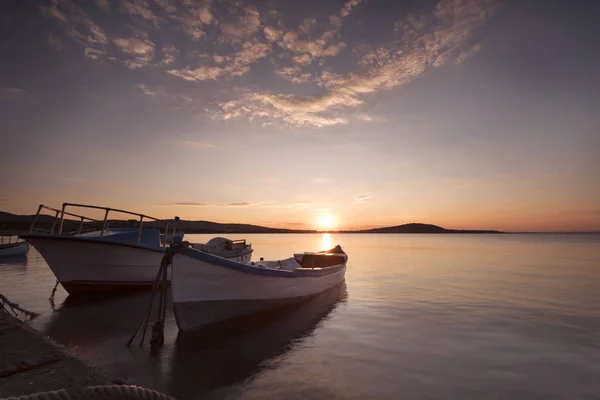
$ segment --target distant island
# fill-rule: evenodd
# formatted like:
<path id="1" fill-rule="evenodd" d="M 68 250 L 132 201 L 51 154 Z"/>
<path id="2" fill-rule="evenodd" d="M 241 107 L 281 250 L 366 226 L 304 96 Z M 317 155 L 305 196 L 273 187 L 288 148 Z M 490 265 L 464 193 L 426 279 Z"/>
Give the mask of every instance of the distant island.
<path id="1" fill-rule="evenodd" d="M 464 230 L 446 229 L 436 225 L 419 223 L 409 223 L 406 224 L 395 226 L 354 231 L 344 231 L 344 233 L 391 233 L 430 234 L 445 234 L 450 233 L 454 234 L 458 233 L 469 234 L 499 234 L 504 232 L 493 230 Z"/>
<path id="2" fill-rule="evenodd" d="M 192 234 L 209 234 L 232 233 L 240 234 L 261 233 L 281 234 L 290 233 L 318 233 L 323 231 L 273 228 L 247 224 L 219 223 L 208 221 L 195 221 L 179 220 L 173 225 L 179 230 Z M 505 232 L 493 230 L 462 230 L 446 229 L 435 225 L 419 223 L 409 223 L 401 225 L 363 230 L 333 230 L 329 233 L 387 233 L 424 234 L 497 234 Z M 26 232 L 36 215 L 17 215 L 0 211 L 0 232 L 10 232 L 16 234 Z M 55 221 L 54 217 L 49 215 L 40 215 L 36 223 L 36 227 L 50 230 Z M 109 220 L 109 226 L 113 228 L 124 228 L 137 226 L 137 220 Z M 64 219 L 63 232 L 76 231 L 79 227 L 79 221 L 68 219 Z M 163 228 L 166 221 L 160 222 L 149 222 L 144 225 L 159 229 Z M 85 229 L 101 229 L 100 223 L 85 223 Z"/>

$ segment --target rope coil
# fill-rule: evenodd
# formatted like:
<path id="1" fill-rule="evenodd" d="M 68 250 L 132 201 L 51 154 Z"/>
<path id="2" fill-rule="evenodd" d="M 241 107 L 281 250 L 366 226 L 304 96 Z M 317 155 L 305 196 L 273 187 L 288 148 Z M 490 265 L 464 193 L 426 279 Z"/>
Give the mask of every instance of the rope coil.
<path id="1" fill-rule="evenodd" d="M 98 399 L 125 400 L 175 400 L 174 398 L 158 392 L 142 387 L 127 385 L 104 385 L 102 386 L 91 386 L 74 389 L 63 389 L 26 395 L 2 398 L 0 400 L 94 400 Z"/>

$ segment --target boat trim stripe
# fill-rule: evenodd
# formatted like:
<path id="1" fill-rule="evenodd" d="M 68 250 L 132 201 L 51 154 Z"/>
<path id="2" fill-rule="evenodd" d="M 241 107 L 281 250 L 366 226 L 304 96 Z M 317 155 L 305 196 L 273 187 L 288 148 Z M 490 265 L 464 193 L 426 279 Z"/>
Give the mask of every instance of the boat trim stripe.
<path id="1" fill-rule="evenodd" d="M 78 242 L 82 242 L 88 244 L 113 245 L 133 248 L 138 249 L 162 253 L 166 252 L 164 248 L 155 248 L 134 244 L 125 243 L 113 241 L 95 239 L 95 238 L 82 237 L 70 236 L 62 236 L 39 234 L 26 234 L 19 237 L 25 240 L 31 239 L 36 240 L 57 240 Z"/>
<path id="2" fill-rule="evenodd" d="M 187 247 L 185 247 L 179 250 L 179 254 L 195 259 L 212 264 L 241 272 L 269 276 L 290 278 L 309 277 L 319 277 L 329 275 L 341 271 L 346 267 L 346 263 L 324 268 L 299 268 L 293 271 L 271 269 L 249 264 L 234 261 L 215 256 L 211 254 Z M 174 262 L 175 267 L 176 269 L 176 262 Z"/>
<path id="3" fill-rule="evenodd" d="M 0 246 L 0 250 L 1 250 L 18 247 L 20 246 L 24 246 L 28 245 L 28 243 L 23 241 L 20 242 L 10 243 L 1 244 Z"/>

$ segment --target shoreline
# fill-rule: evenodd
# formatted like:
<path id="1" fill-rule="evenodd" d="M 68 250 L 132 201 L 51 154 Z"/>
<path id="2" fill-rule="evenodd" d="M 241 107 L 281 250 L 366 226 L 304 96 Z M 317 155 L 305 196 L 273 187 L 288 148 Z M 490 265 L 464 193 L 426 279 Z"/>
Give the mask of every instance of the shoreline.
<path id="1" fill-rule="evenodd" d="M 0 399 L 11 397 L 26 396 L 31 394 L 62 390 L 81 390 L 93 392 L 89 387 L 103 387 L 99 390 L 109 390 L 117 391 L 119 386 L 123 386 L 123 390 L 130 392 L 141 390 L 149 394 L 150 390 L 137 386 L 129 386 L 126 382 L 111 376 L 106 372 L 80 357 L 66 347 L 59 344 L 27 324 L 0 308 L 0 358 L 2 362 L 0 366 Z M 166 394 L 155 393 L 163 398 L 167 398 Z M 135 398 L 140 396 L 130 396 Z"/>
<path id="2" fill-rule="evenodd" d="M 106 372 L 79 357 L 63 346 L 59 345 L 30 326 L 8 313 L 4 309 L 0 309 L 0 357 L 3 361 L 0 367 L 0 397 L 20 396 L 34 393 L 101 385 L 115 384 L 119 381 L 108 376 Z"/>

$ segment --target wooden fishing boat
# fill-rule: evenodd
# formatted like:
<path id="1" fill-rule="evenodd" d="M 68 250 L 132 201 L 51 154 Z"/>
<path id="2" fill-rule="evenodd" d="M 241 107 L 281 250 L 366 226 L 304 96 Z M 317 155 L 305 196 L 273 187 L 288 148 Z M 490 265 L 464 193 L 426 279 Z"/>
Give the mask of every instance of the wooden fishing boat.
<path id="1" fill-rule="evenodd" d="M 191 331 L 210 324 L 233 318 L 283 306 L 318 294 L 342 282 L 345 276 L 347 256 L 339 245 L 330 250 L 314 253 L 309 252 L 296 254 L 287 259 L 246 263 L 229 260 L 189 247 L 182 247 L 175 252 L 172 262 L 171 289 L 174 312 L 178 326 L 181 331 Z"/>
<path id="2" fill-rule="evenodd" d="M 138 213 L 118 209 L 82 204 L 64 203 L 61 209 L 57 209 L 40 205 L 38 211 L 28 234 L 21 236 L 39 251 L 65 290 L 71 294 L 85 292 L 151 286 L 159 269 L 161 261 L 173 238 L 181 239 L 184 234 L 168 227 L 173 220 L 161 220 Z M 135 228 L 109 227 L 110 223 L 124 223 L 124 221 L 109 220 L 110 213 L 125 214 L 136 218 Z M 79 215 L 65 210 L 75 208 L 103 214 L 103 220 L 95 219 L 88 215 Z M 235 259 L 241 258 L 239 249 L 218 252 L 220 256 Z M 50 224 L 48 217 L 41 211 L 50 211 L 55 214 Z M 38 225 L 43 214 L 46 222 L 43 228 Z M 76 230 L 67 233 L 66 225 Z M 162 228 L 156 229 L 157 224 Z"/>
<path id="3" fill-rule="evenodd" d="M 25 241 L 17 239 L 13 240 L 14 236 L 10 235 L 0 235 L 0 257 L 4 257 L 25 256 L 29 249 L 29 243 Z"/>

